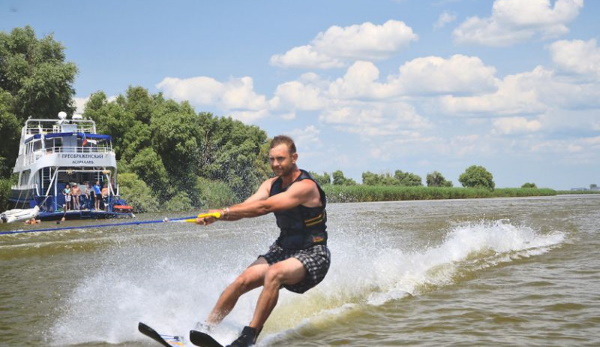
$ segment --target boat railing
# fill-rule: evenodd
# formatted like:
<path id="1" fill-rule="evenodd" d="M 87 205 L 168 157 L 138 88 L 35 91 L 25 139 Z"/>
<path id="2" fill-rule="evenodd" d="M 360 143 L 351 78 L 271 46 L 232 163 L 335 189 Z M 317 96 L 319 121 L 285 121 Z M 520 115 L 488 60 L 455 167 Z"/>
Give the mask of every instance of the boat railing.
<path id="1" fill-rule="evenodd" d="M 84 119 L 74 119 L 62 122 L 58 121 L 55 119 L 30 119 L 26 121 L 25 131 L 25 135 L 28 136 L 39 134 L 59 133 L 64 131 L 61 127 L 64 124 L 76 124 L 76 132 L 96 134 L 96 126 L 94 120 Z"/>
<path id="2" fill-rule="evenodd" d="M 16 184 L 18 185 L 13 185 L 12 184 L 11 189 L 16 189 L 24 191 L 28 190 L 35 189 L 36 193 L 40 193 L 38 191 L 38 185 L 36 184 L 26 184 L 20 185 L 22 184 Z"/>
<path id="3" fill-rule="evenodd" d="M 46 128 L 37 127 L 31 128 L 27 128 L 26 132 L 26 136 L 29 136 L 39 134 L 45 134 L 58 133 L 62 132 L 62 131 L 60 127 L 61 126 L 55 125 L 54 126 Z M 76 128 L 76 132 L 85 133 L 95 133 L 94 127 L 92 126 L 85 126 L 81 125 Z"/>

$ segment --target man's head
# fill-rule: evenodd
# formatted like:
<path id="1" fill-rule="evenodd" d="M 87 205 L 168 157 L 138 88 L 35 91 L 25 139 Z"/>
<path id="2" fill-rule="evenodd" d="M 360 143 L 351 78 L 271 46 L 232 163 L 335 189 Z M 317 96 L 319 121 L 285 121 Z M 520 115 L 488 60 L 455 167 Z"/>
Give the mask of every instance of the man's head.
<path id="1" fill-rule="evenodd" d="M 278 135 L 273 138 L 270 145 L 270 149 L 272 149 L 277 146 L 281 144 L 285 144 L 287 147 L 290 154 L 292 154 L 296 153 L 296 147 L 294 142 L 292 138 L 288 136 L 284 135 Z"/>
<path id="2" fill-rule="evenodd" d="M 293 140 L 288 136 L 280 135 L 273 138 L 270 145 L 269 156 L 269 161 L 272 169 L 276 176 L 286 176 L 293 172 L 296 168 L 296 162 L 298 155 L 296 152 L 296 147 Z"/>

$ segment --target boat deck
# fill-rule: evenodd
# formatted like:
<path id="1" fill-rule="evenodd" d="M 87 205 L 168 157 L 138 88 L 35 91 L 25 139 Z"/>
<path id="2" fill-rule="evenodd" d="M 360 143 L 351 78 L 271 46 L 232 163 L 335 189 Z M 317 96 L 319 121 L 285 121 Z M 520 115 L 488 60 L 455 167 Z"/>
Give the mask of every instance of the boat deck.
<path id="1" fill-rule="evenodd" d="M 64 217 L 66 220 L 85 219 L 97 219 L 120 218 L 133 218 L 134 214 L 130 212 L 109 212 L 102 210 L 71 210 L 64 212 L 65 211 L 49 212 L 40 212 L 36 218 L 43 221 L 56 221 L 60 220 Z"/>

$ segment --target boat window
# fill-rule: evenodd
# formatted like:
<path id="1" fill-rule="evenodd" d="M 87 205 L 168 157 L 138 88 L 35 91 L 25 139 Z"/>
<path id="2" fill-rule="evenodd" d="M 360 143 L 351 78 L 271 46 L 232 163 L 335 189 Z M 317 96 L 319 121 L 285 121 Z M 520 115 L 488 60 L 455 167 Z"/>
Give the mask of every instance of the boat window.
<path id="1" fill-rule="evenodd" d="M 42 145 L 41 140 L 37 140 L 33 141 L 33 151 L 37 151 L 41 149 L 42 147 Z"/>
<path id="2" fill-rule="evenodd" d="M 77 124 L 62 124 L 61 129 L 62 132 L 77 132 Z"/>
<path id="3" fill-rule="evenodd" d="M 53 152 L 58 152 L 60 151 L 59 147 L 62 147 L 62 138 L 58 137 L 56 138 L 46 139 L 45 142 L 45 147 Z"/>
<path id="4" fill-rule="evenodd" d="M 26 154 L 29 154 L 33 152 L 33 145 L 34 141 L 29 141 L 31 142 L 27 143 L 26 148 Z"/>
<path id="5" fill-rule="evenodd" d="M 29 180 L 31 170 L 26 170 L 22 172 L 21 176 L 20 185 L 23 186 L 27 185 Z"/>

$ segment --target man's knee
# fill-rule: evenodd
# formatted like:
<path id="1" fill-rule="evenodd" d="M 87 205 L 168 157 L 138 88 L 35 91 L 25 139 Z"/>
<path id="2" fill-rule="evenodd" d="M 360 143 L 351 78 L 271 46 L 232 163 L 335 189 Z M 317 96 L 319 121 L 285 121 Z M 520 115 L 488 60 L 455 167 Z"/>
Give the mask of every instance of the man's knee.
<path id="1" fill-rule="evenodd" d="M 306 274 L 305 270 L 301 263 L 295 264 L 298 260 L 292 259 L 296 261 L 282 262 L 274 264 L 270 267 L 265 276 L 265 287 L 267 284 L 275 286 L 278 288 L 284 285 L 294 284 L 299 282 L 303 280 Z"/>
<path id="2" fill-rule="evenodd" d="M 283 269 L 276 264 L 272 266 L 271 266 L 267 272 L 265 276 L 265 285 L 272 283 L 278 284 L 278 285 L 282 284 L 282 282 L 284 278 L 284 273 Z"/>
<path id="3" fill-rule="evenodd" d="M 236 292 L 239 292 L 240 295 L 245 293 L 260 286 L 261 283 L 258 283 L 255 278 L 248 273 L 244 272 L 235 279 L 231 285 Z"/>

